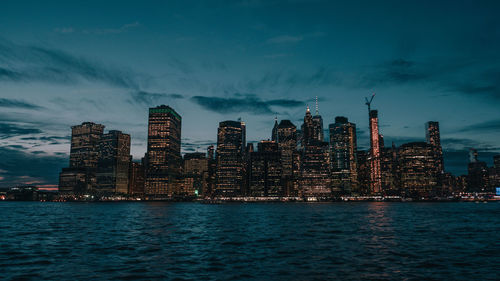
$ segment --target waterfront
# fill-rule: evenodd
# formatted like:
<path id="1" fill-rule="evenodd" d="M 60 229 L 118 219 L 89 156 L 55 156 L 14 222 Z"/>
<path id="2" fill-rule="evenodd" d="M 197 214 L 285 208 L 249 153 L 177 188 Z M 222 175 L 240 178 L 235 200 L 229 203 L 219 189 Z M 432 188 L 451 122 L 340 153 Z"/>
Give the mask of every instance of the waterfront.
<path id="1" fill-rule="evenodd" d="M 0 266 L 4 279 L 75 279 L 80 280 L 103 279 L 260 279 L 304 280 L 334 278 L 347 279 L 419 279 L 423 278 L 477 280 L 496 279 L 500 247 L 499 203 L 390 203 L 384 202 L 334 203 L 236 203 L 214 204 L 154 202 L 64 203 L 50 202 L 0 202 Z"/>

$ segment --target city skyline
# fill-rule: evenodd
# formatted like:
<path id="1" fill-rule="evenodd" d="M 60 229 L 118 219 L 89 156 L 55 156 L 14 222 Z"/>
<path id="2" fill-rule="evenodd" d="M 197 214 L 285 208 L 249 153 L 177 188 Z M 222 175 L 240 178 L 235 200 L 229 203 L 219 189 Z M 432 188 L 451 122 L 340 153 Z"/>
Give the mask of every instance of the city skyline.
<path id="1" fill-rule="evenodd" d="M 388 145 L 379 129 L 378 111 L 371 108 L 374 95 L 366 102 L 370 124 L 371 144 L 367 150 L 358 147 L 356 125 L 343 116 L 337 116 L 334 123 L 328 125 L 330 136 L 325 140 L 323 119 L 319 112 L 317 99 L 315 114 L 307 106 L 300 132 L 290 120 L 278 120 L 276 116 L 269 138 L 259 141 L 256 149 L 254 143 L 246 141 L 246 124 L 242 119 L 221 121 L 217 130 L 217 146 L 209 145 L 204 152 L 181 153 L 182 117 L 174 108 L 164 105 L 149 108 L 148 129 L 148 148 L 141 160 L 134 162 L 130 153 L 130 136 L 114 129 L 104 134 L 104 125 L 88 122 L 72 126 L 71 147 L 69 167 L 63 168 L 59 176 L 59 194 L 64 198 L 111 198 L 118 196 L 136 196 L 148 200 L 189 200 L 195 198 L 267 198 L 271 200 L 278 198 L 307 198 L 337 200 L 342 196 L 353 196 L 357 198 L 365 196 L 393 196 L 416 199 L 449 198 L 467 192 L 492 193 L 499 183 L 500 154 L 494 155 L 494 165 L 490 166 L 479 159 L 477 150 L 469 149 L 468 175 L 454 176 L 444 168 L 439 121 L 425 122 L 425 141 L 415 141 L 396 146 L 394 142 Z"/>
<path id="2" fill-rule="evenodd" d="M 291 1 L 285 7 L 278 1 L 197 2 L 188 10 L 183 2 L 164 3 L 153 1 L 139 7 L 129 2 L 99 4 L 91 1 L 86 5 L 28 1 L 5 2 L 0 14 L 0 155 L 4 160 L 0 167 L 0 186 L 24 183 L 56 185 L 59 169 L 66 166 L 69 155 L 69 126 L 89 121 L 106 125 L 106 129 L 123 131 L 131 136 L 130 150 L 135 160 L 140 159 L 147 150 L 147 108 L 168 103 L 183 116 L 183 152 L 201 151 L 218 141 L 215 132 L 220 121 L 243 119 L 247 124 L 247 140 L 255 143 L 269 138 L 275 116 L 280 120 L 289 119 L 299 128 L 307 104 L 314 111 L 315 97 L 319 98 L 319 110 L 323 118 L 325 140 L 328 136 L 328 124 L 333 123 L 336 116 L 344 116 L 357 125 L 358 146 L 367 149 L 370 141 L 364 98 L 376 93 L 372 108 L 379 110 L 380 130 L 387 145 L 393 141 L 398 145 L 412 141 L 425 141 L 425 123 L 431 119 L 440 122 L 445 169 L 457 175 L 467 173 L 468 148 L 478 148 L 480 158 L 491 166 L 493 155 L 499 152 L 500 136 L 498 110 L 500 57 L 496 51 L 500 46 L 498 30 L 497 2 L 447 2 L 417 1 L 401 4 L 397 1 L 374 3 L 362 0 L 359 4 Z M 37 14 L 25 13 L 25 6 L 32 6 Z M 87 21 L 91 14 L 95 21 Z"/>

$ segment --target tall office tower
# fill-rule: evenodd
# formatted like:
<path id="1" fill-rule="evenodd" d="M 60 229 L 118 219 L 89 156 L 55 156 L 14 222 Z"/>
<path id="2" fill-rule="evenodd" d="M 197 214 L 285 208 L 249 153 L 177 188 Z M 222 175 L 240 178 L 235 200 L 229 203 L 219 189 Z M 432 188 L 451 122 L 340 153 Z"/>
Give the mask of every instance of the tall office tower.
<path id="1" fill-rule="evenodd" d="M 369 114 L 370 134 L 370 186 L 371 192 L 376 194 L 382 192 L 381 185 L 381 177 L 380 154 L 380 138 L 378 124 L 378 110 L 370 110 Z"/>
<path id="2" fill-rule="evenodd" d="M 325 141 L 324 139 L 323 120 L 320 114 L 319 113 L 319 109 L 318 98 L 316 95 L 315 106 L 315 114 L 312 119 L 313 119 L 313 138 L 316 140 L 323 142 Z"/>
<path id="3" fill-rule="evenodd" d="M 381 156 L 380 160 L 381 166 L 381 182 L 382 190 L 384 190 L 384 193 L 388 195 L 400 195 L 399 184 L 399 175 L 398 156 L 397 149 L 393 142 L 391 147 L 381 148 Z"/>
<path id="4" fill-rule="evenodd" d="M 470 156 L 470 161 L 468 165 L 467 186 L 467 192 L 485 192 L 490 191 L 488 187 L 489 187 L 489 181 L 488 183 L 489 178 L 487 165 L 485 162 L 477 160 L 478 154 L 476 149 L 470 149 L 469 158 Z"/>
<path id="5" fill-rule="evenodd" d="M 430 121 L 426 123 L 426 139 L 427 143 L 431 145 L 433 149 L 433 153 L 437 163 L 436 168 L 436 172 L 439 180 L 444 173 L 443 155 L 440 140 L 440 135 L 439 122 L 435 121 Z"/>
<path id="6" fill-rule="evenodd" d="M 329 146 L 328 142 L 323 142 L 315 140 L 303 147 L 300 167 L 301 171 L 300 183 L 301 191 L 304 196 L 328 196 L 331 194 L 330 181 L 330 167 Z"/>
<path id="7" fill-rule="evenodd" d="M 275 122 L 273 127 L 271 140 L 277 142 L 278 142 L 278 126 L 277 117 L 275 117 Z"/>
<path id="8" fill-rule="evenodd" d="M 366 195 L 370 193 L 370 160 L 369 162 L 370 156 L 370 151 L 364 150 L 358 150 L 357 153 L 358 175 L 358 191 L 352 193 L 356 194 L 361 195 Z"/>
<path id="9" fill-rule="evenodd" d="M 333 187 L 338 187 L 344 193 L 348 194 L 357 187 L 357 151 L 356 130 L 356 126 L 354 123 L 350 123 L 346 117 L 339 116 L 335 118 L 335 123 L 329 125 L 330 141 L 330 165 L 332 173 L 332 180 Z"/>
<path id="10" fill-rule="evenodd" d="M 209 167 L 209 159 L 207 158 L 205 153 L 196 152 L 194 153 L 186 153 L 184 156 L 184 167 L 183 171 L 184 185 L 182 189 L 182 193 L 188 196 L 192 196 L 205 195 L 208 189 Z"/>
<path id="11" fill-rule="evenodd" d="M 500 154 L 498 154 L 493 157 L 494 168 L 496 172 L 496 173 L 500 175 Z"/>
<path id="12" fill-rule="evenodd" d="M 104 129 L 104 125 L 98 124 L 91 122 L 85 122 L 80 125 L 72 126 L 71 148 L 70 153 L 70 168 L 79 168 L 96 169 L 99 156 L 98 148 Z"/>
<path id="13" fill-rule="evenodd" d="M 412 142 L 400 146 L 398 154 L 401 177 L 401 186 L 406 194 L 412 196 L 431 196 L 435 190 L 437 183 L 437 179 L 435 173 L 433 173 L 436 164 L 432 146 L 424 142 Z"/>
<path id="14" fill-rule="evenodd" d="M 80 125 L 72 126 L 72 131 L 69 168 L 63 168 L 59 177 L 59 189 L 62 194 L 83 194 L 95 188 L 96 182 L 95 172 L 96 172 L 99 155 L 98 146 L 104 130 L 104 125 L 89 122 L 85 122 Z"/>
<path id="15" fill-rule="evenodd" d="M 297 133 L 296 126 L 289 120 L 282 120 L 277 127 L 277 134 L 278 144 L 281 154 L 281 160 L 283 167 L 283 177 L 291 177 L 293 174 L 293 154 L 296 153 L 297 147 Z"/>
<path id="16" fill-rule="evenodd" d="M 270 196 L 274 197 L 283 195 L 281 182 L 282 172 L 282 165 L 281 165 L 279 148 L 277 143 L 273 141 L 261 141 L 258 145 L 258 151 L 250 153 L 249 166 L 249 195 L 259 197 L 266 196 Z"/>
<path id="17" fill-rule="evenodd" d="M 208 171 L 207 186 L 206 190 L 203 191 L 203 196 L 211 196 L 214 190 L 215 190 L 216 166 L 215 154 L 215 150 L 213 145 L 211 145 L 207 148 L 208 164 Z"/>
<path id="18" fill-rule="evenodd" d="M 129 186 L 128 193 L 131 195 L 140 196 L 144 195 L 145 175 L 144 165 L 142 163 L 138 162 L 133 162 L 131 158 L 130 157 L 129 180 Z"/>
<path id="19" fill-rule="evenodd" d="M 129 167 L 130 163 L 130 135 L 124 134 L 120 131 L 112 130 L 107 134 L 103 134 L 99 143 L 99 155 L 97 167 L 97 191 L 105 193 L 120 193 L 124 194 L 128 192 Z"/>
<path id="20" fill-rule="evenodd" d="M 490 176 L 491 178 L 490 185 L 494 188 L 500 188 L 500 154 L 493 156 L 493 167 L 492 167 Z"/>
<path id="21" fill-rule="evenodd" d="M 301 145 L 302 147 L 313 141 L 315 139 L 314 134 L 314 124 L 312 115 L 310 111 L 309 107 L 306 108 L 306 113 L 304 117 L 304 121 L 301 128 Z"/>
<path id="22" fill-rule="evenodd" d="M 148 132 L 147 159 L 145 190 L 146 196 L 153 198 L 161 198 L 172 197 L 176 190 L 176 179 L 179 177 L 181 168 L 181 126 L 182 118 L 175 110 L 170 107 L 165 105 L 160 106 L 149 109 Z"/>
<path id="23" fill-rule="evenodd" d="M 213 145 L 210 145 L 207 149 L 207 158 L 210 160 L 216 159 L 214 157 L 215 153 L 215 149 Z"/>
<path id="24" fill-rule="evenodd" d="M 215 196 L 236 196 L 241 195 L 244 191 L 245 173 L 245 163 L 246 131 L 244 122 L 238 121 L 224 121 L 219 123 L 217 144 L 216 163 L 217 161 L 216 176 L 216 185 Z"/>

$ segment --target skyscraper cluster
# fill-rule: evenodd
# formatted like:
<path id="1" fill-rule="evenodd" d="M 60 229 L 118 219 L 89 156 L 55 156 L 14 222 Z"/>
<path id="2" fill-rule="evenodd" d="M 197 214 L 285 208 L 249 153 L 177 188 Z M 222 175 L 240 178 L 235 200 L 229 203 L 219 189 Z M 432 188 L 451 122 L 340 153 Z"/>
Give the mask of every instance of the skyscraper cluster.
<path id="1" fill-rule="evenodd" d="M 469 176 L 455 177 L 445 172 L 440 137 L 439 122 L 432 121 L 425 124 L 426 141 L 407 143 L 397 147 L 393 144 L 386 146 L 378 124 L 378 110 L 371 110 L 371 99 L 367 103 L 370 137 L 370 147 L 366 150 L 357 149 L 356 123 L 350 122 L 347 117 L 337 116 L 328 127 L 329 139 L 325 140 L 323 119 L 319 112 L 317 100 L 315 114 L 307 107 L 300 130 L 289 120 L 274 121 L 270 139 L 258 142 L 256 147 L 251 143 L 246 143 L 246 125 L 242 120 L 220 122 L 217 132 L 217 145 L 207 147 L 207 153 L 200 152 L 181 154 L 181 132 L 182 118 L 173 108 L 163 105 L 149 109 L 147 151 L 141 162 L 133 162 L 130 153 L 130 135 L 114 130 L 104 133 L 104 125 L 87 122 L 72 127 L 70 165 L 60 173 L 59 191 L 63 194 L 81 195 L 86 194 L 110 195 L 115 194 L 139 196 L 149 199 L 171 199 L 201 196 L 206 197 L 336 197 L 344 195 L 398 195 L 408 197 L 422 197 L 445 196 L 454 192 L 491 192 L 494 186 L 500 185 L 500 156 L 496 156 L 492 169 L 477 159 L 477 151 L 471 150 Z"/>

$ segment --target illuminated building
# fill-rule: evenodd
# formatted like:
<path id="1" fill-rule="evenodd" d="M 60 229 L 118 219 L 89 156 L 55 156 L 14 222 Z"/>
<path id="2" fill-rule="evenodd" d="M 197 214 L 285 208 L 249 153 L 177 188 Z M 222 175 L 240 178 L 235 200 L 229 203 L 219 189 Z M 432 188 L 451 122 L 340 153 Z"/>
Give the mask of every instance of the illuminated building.
<path id="1" fill-rule="evenodd" d="M 135 162 L 134 163 L 131 159 L 130 161 L 129 176 L 129 189 L 128 194 L 133 195 L 141 196 L 144 194 L 145 180 L 145 172 L 143 163 Z"/>
<path id="2" fill-rule="evenodd" d="M 400 182 L 403 190 L 407 195 L 414 196 L 427 196 L 432 195 L 435 190 L 437 183 L 437 179 L 436 175 L 433 171 L 435 170 L 436 162 L 434 156 L 433 147 L 425 142 L 413 142 L 411 143 L 404 144 L 398 149 L 399 164 L 401 176 Z"/>
<path id="3" fill-rule="evenodd" d="M 120 131 L 112 130 L 107 134 L 103 134 L 99 143 L 99 154 L 96 177 L 97 175 L 97 185 L 96 189 L 98 192 L 109 193 L 128 193 L 128 186 L 130 158 L 130 135 L 124 134 Z"/>
<path id="4" fill-rule="evenodd" d="M 99 145 L 104 129 L 104 125 L 98 124 L 91 122 L 85 122 L 80 125 L 72 126 L 72 130 L 70 154 L 70 163 L 69 168 L 64 168 L 60 174 L 59 179 L 59 186 L 61 194 L 82 194 L 90 191 L 96 187 L 96 172 L 99 155 Z"/>
<path id="5" fill-rule="evenodd" d="M 184 168 L 183 170 L 184 178 L 191 178 L 193 182 L 185 181 L 184 190 L 183 188 L 182 193 L 189 196 L 205 194 L 208 188 L 209 166 L 209 159 L 207 158 L 205 153 L 196 152 L 194 153 L 186 153 L 184 156 Z M 191 183 L 193 185 L 187 185 Z"/>
<path id="6" fill-rule="evenodd" d="M 359 150 L 357 151 L 358 179 L 358 191 L 354 193 L 357 194 L 362 195 L 366 195 L 370 193 L 370 163 L 369 158 L 370 152 L 365 150 Z"/>
<path id="7" fill-rule="evenodd" d="M 389 195 L 399 195 L 400 189 L 399 180 L 398 151 L 393 142 L 392 147 L 385 147 L 381 149 L 380 166 L 381 164 L 381 184 L 384 194 Z"/>
<path id="8" fill-rule="evenodd" d="M 237 196 L 244 193 L 245 173 L 245 163 L 246 131 L 244 122 L 238 121 L 224 121 L 219 123 L 217 144 L 216 163 L 217 161 L 215 196 Z"/>
<path id="9" fill-rule="evenodd" d="M 278 145 L 275 141 L 261 141 L 258 145 L 258 150 L 255 152 L 250 152 L 249 157 L 249 161 L 250 163 L 248 172 L 249 176 L 249 195 L 258 197 L 267 196 L 281 196 L 283 195 L 281 182 L 282 174 L 281 156 Z"/>
<path id="10" fill-rule="evenodd" d="M 495 155 L 493 158 L 493 162 L 494 164 L 491 171 L 490 176 L 491 177 L 490 184 L 493 188 L 500 187 L 500 153 L 499 155 Z"/>
<path id="11" fill-rule="evenodd" d="M 297 194 L 296 178 L 299 174 L 298 164 L 299 164 L 298 158 L 297 143 L 297 130 L 295 125 L 289 120 L 281 120 L 278 126 L 276 131 L 278 144 L 281 155 L 283 186 L 284 195 L 289 196 L 293 196 Z"/>
<path id="12" fill-rule="evenodd" d="M 98 156 L 98 148 L 104 129 L 104 125 L 98 124 L 91 122 L 85 122 L 80 125 L 72 126 L 72 131 L 70 155 L 70 168 L 87 168 L 93 170 L 97 168 Z"/>
<path id="13" fill-rule="evenodd" d="M 95 178 L 89 174 L 87 169 L 83 168 L 63 168 L 59 175 L 59 192 L 64 195 L 74 194 L 78 195 L 83 194 L 89 190 L 91 190 L 93 185 L 95 185 Z"/>
<path id="14" fill-rule="evenodd" d="M 426 140 L 429 145 L 431 145 L 433 152 L 436 164 L 435 171 L 438 181 L 438 186 L 442 186 L 442 182 L 444 179 L 444 166 L 442 149 L 440 141 L 440 136 L 439 123 L 436 121 L 430 121 L 426 123 Z M 444 190 L 441 192 L 445 192 Z"/>
<path id="15" fill-rule="evenodd" d="M 298 184 L 299 192 L 305 196 L 323 196 L 331 194 L 330 181 L 330 166 L 329 147 L 328 142 L 321 141 L 320 139 L 322 135 L 322 120 L 317 111 L 315 116 L 319 116 L 319 118 L 315 118 L 311 115 L 309 107 L 307 107 L 302 126 L 302 137 L 300 149 L 300 177 L 298 180 Z"/>
<path id="16" fill-rule="evenodd" d="M 469 156 L 470 161 L 468 165 L 467 186 L 467 192 L 485 192 L 490 191 L 488 187 L 488 179 L 489 181 L 488 169 L 486 163 L 478 160 L 478 154 L 476 149 L 470 149 Z"/>
<path id="17" fill-rule="evenodd" d="M 441 175 L 444 171 L 443 156 L 442 149 L 440 141 L 440 134 L 439 123 L 436 121 L 430 121 L 426 123 L 426 139 L 427 143 L 431 145 L 434 154 L 436 159 L 437 168 L 437 172 Z"/>
<path id="18" fill-rule="evenodd" d="M 207 148 L 208 166 L 208 173 L 207 186 L 206 190 L 203 191 L 203 195 L 206 196 L 211 196 L 215 188 L 216 169 L 215 150 L 213 145 L 211 145 Z"/>
<path id="19" fill-rule="evenodd" d="M 300 169 L 301 169 L 300 186 L 302 194 L 306 196 L 327 196 L 331 194 L 330 181 L 330 167 L 329 146 L 327 142 L 321 142 L 316 140 L 308 143 L 302 150 L 301 164 Z"/>
<path id="20" fill-rule="evenodd" d="M 349 194 L 357 188 L 357 153 L 356 130 L 356 126 L 354 123 L 350 123 L 346 117 L 339 117 L 341 116 L 335 118 L 335 123 L 329 125 L 330 141 L 330 163 L 332 175 L 332 188 L 339 188 L 344 193 Z"/>
<path id="21" fill-rule="evenodd" d="M 148 131 L 147 160 L 145 188 L 145 195 L 152 198 L 161 198 L 172 197 L 176 190 L 176 181 L 180 174 L 181 166 L 181 126 L 182 118 L 175 110 L 168 106 L 163 105 L 149 109 Z"/>
<path id="22" fill-rule="evenodd" d="M 378 114 L 377 110 L 370 110 L 369 113 L 370 139 L 370 160 L 369 158 L 370 166 L 370 188 L 371 192 L 376 194 L 382 192 L 381 185 L 381 179 L 380 150 L 381 149 L 380 142 L 380 138 L 378 124 Z"/>

